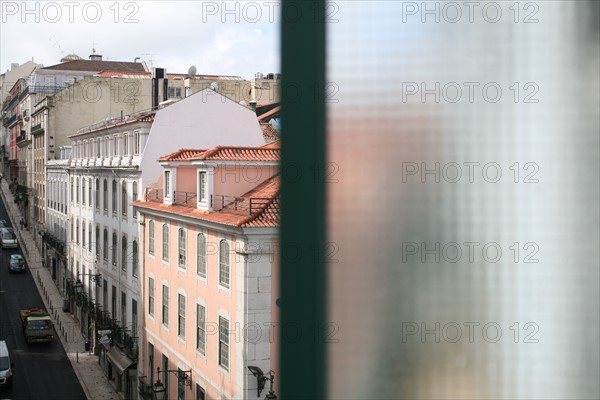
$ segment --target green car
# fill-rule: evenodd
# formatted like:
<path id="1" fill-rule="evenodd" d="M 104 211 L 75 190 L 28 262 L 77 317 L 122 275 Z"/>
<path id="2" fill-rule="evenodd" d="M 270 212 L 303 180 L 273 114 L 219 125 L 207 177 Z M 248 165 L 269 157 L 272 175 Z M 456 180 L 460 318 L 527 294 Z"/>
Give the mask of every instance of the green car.
<path id="1" fill-rule="evenodd" d="M 20 272 L 24 273 L 26 271 L 25 266 L 25 261 L 24 257 L 20 254 L 13 254 L 10 256 L 9 267 L 9 272 L 11 273 L 16 272 Z"/>

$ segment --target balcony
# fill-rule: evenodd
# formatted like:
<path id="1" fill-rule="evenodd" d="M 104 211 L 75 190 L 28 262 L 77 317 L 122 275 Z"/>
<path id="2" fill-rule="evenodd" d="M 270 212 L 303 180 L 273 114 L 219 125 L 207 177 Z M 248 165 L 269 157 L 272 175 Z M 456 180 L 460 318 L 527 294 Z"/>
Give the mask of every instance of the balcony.
<path id="1" fill-rule="evenodd" d="M 17 116 L 15 113 L 14 115 L 8 118 L 5 118 L 3 122 L 4 127 L 9 126 L 12 124 L 16 121 Z"/>
<path id="2" fill-rule="evenodd" d="M 31 128 L 31 133 L 35 133 L 35 132 L 43 130 L 42 129 L 42 125 L 40 122 L 39 124 L 33 125 Z"/>
<path id="3" fill-rule="evenodd" d="M 145 195 L 145 201 L 152 202 L 157 202 L 162 203 L 164 199 L 163 189 L 150 188 L 146 188 Z"/>
<path id="4" fill-rule="evenodd" d="M 174 193 L 173 204 L 187 206 L 196 208 L 197 204 L 197 194 L 194 192 L 175 191 Z"/>
<path id="5" fill-rule="evenodd" d="M 22 142 L 29 140 L 25 130 L 21 130 L 19 135 L 16 138 L 16 143 L 19 144 Z"/>
<path id="6" fill-rule="evenodd" d="M 211 208 L 216 211 L 224 210 L 229 212 L 238 213 L 242 215 L 253 215 L 261 212 L 272 203 L 274 203 L 272 198 L 252 198 L 232 196 L 222 195 L 211 195 Z"/>

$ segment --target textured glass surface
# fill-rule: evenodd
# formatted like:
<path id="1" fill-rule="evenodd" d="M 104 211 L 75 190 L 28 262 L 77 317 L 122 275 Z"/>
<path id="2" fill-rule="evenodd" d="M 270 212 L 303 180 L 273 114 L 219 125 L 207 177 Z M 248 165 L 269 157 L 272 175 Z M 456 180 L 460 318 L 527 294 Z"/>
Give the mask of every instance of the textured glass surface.
<path id="1" fill-rule="evenodd" d="M 594 1 L 470 2 L 331 1 L 327 7 L 328 53 L 328 250 L 329 292 L 328 389 L 330 398 L 486 399 L 599 399 L 599 131 L 599 3 Z"/>

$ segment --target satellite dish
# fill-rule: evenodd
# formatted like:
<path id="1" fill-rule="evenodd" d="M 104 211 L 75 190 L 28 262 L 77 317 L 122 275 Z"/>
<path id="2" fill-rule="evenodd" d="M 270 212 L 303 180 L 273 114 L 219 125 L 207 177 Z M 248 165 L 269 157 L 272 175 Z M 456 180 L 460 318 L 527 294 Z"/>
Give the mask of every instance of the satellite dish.
<path id="1" fill-rule="evenodd" d="M 243 100 L 238 103 L 243 106 L 247 106 L 247 105 L 246 101 Z"/>
<path id="2" fill-rule="evenodd" d="M 214 91 L 218 91 L 218 83 L 216 82 L 212 82 L 210 86 L 210 88 Z"/>
<path id="3" fill-rule="evenodd" d="M 192 65 L 189 69 L 188 72 L 188 78 L 192 78 L 196 75 L 197 71 L 196 67 Z"/>

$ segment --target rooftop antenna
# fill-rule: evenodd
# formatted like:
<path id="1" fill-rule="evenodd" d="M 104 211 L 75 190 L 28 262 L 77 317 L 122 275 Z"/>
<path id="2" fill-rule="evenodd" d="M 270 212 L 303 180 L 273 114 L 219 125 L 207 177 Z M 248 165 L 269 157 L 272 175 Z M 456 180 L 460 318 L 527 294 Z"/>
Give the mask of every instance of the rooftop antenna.
<path id="1" fill-rule="evenodd" d="M 153 67 L 153 56 L 156 54 L 148 53 L 144 53 L 140 55 L 145 56 L 150 56 L 148 61 L 150 65 L 150 69 L 151 68 Z"/>
<path id="2" fill-rule="evenodd" d="M 57 39 L 56 37 L 58 33 L 54 34 L 49 40 L 50 41 L 54 40 L 54 46 L 58 48 L 62 56 L 66 55 L 65 54 L 64 50 L 62 49 L 60 45 L 60 41 L 58 41 L 63 39 Z"/>

